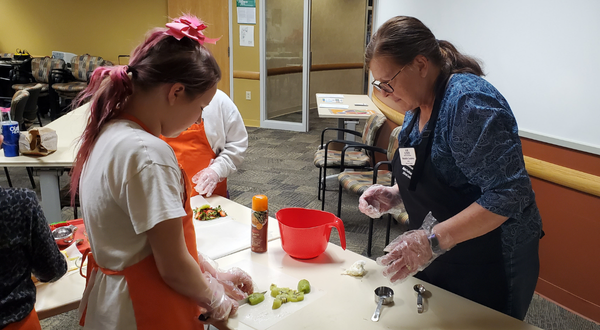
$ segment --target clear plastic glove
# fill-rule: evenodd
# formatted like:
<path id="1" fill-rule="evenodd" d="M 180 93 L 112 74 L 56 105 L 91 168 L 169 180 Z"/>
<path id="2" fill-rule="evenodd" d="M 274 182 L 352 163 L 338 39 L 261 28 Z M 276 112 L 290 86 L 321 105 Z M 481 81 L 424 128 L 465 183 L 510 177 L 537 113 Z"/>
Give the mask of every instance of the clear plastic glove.
<path id="1" fill-rule="evenodd" d="M 234 267 L 226 271 L 222 271 L 218 269 L 218 265 L 213 260 L 201 253 L 198 254 L 200 267 L 202 272 L 210 274 L 213 277 L 217 279 L 217 281 L 223 285 L 226 295 L 231 298 L 237 301 L 247 297 L 249 294 L 253 293 L 253 282 L 251 277 L 246 272 L 239 268 Z"/>
<path id="2" fill-rule="evenodd" d="M 203 274 L 206 280 L 208 287 L 211 293 L 211 299 L 208 305 L 208 312 L 211 318 L 218 320 L 225 320 L 234 315 L 239 307 L 237 301 L 231 298 L 226 294 L 224 286 L 215 278 L 209 273 L 207 272 Z"/>
<path id="3" fill-rule="evenodd" d="M 217 279 L 223 286 L 225 290 L 227 295 L 231 298 L 235 300 L 239 300 L 245 298 L 250 294 L 253 293 L 253 285 L 252 278 L 244 270 L 234 267 L 224 272 L 217 272 Z"/>
<path id="4" fill-rule="evenodd" d="M 376 259 L 377 265 L 386 266 L 383 272 L 384 277 L 389 278 L 392 283 L 403 280 L 426 268 L 431 262 L 445 251 L 439 254 L 433 253 L 428 237 L 432 232 L 433 228 L 437 222 L 430 212 L 426 217 L 420 229 L 409 231 L 399 236 L 390 243 L 383 251 L 390 253 Z M 436 233 L 439 239 L 440 234 Z"/>
<path id="5" fill-rule="evenodd" d="M 382 215 L 387 213 L 395 215 L 402 213 L 404 211 L 402 205 L 402 200 L 397 186 L 392 187 L 375 184 L 370 187 L 363 193 L 359 199 L 359 210 L 363 213 L 371 218 L 380 218 Z"/>
<path id="6" fill-rule="evenodd" d="M 206 197 L 210 197 L 214 191 L 218 182 L 222 181 L 217 173 L 213 170 L 208 167 L 195 174 L 192 178 L 192 182 L 197 185 L 193 188 L 201 195 L 206 195 Z M 213 162 L 211 159 L 211 164 Z"/>

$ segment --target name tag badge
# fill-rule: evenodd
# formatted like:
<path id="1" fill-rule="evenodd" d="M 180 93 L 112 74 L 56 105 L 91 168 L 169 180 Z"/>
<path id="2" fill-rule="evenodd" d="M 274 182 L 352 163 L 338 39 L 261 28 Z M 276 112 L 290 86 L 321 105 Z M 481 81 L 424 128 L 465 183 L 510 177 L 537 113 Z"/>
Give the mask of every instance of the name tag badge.
<path id="1" fill-rule="evenodd" d="M 416 162 L 416 156 L 415 149 L 411 147 L 412 148 L 400 148 L 399 154 L 402 166 L 403 165 L 410 166 L 414 166 Z"/>

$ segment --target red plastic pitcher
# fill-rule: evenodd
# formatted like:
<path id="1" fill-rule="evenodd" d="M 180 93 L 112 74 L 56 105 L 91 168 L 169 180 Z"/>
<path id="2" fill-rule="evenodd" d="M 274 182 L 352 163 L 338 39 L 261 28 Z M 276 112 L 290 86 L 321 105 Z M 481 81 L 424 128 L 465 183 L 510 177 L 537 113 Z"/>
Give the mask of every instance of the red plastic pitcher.
<path id="1" fill-rule="evenodd" d="M 331 213 L 318 210 L 299 208 L 285 208 L 278 211 L 276 215 L 279 225 L 283 250 L 291 256 L 300 259 L 309 259 L 317 257 L 325 251 L 328 243 L 332 227 L 336 228 L 339 235 L 342 248 L 346 249 L 345 231 L 342 220 Z"/>

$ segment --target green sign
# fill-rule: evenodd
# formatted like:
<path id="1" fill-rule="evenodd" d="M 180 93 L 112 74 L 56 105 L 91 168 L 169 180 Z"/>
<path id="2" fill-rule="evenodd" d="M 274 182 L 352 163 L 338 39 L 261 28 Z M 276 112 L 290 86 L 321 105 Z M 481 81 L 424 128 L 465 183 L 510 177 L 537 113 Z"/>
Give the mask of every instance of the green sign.
<path id="1" fill-rule="evenodd" d="M 256 7 L 256 1 L 254 0 L 236 0 L 237 4 L 237 7 Z"/>

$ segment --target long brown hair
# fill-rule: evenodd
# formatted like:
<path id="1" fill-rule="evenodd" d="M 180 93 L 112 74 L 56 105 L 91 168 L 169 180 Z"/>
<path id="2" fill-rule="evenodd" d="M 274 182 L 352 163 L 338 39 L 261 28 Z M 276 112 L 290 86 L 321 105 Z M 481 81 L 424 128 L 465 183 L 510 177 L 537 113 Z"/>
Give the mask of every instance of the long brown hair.
<path id="1" fill-rule="evenodd" d="M 446 76 L 453 73 L 471 73 L 480 76 L 484 75 L 481 66 L 480 61 L 472 57 L 460 53 L 450 42 L 443 40 L 437 40 L 429 28 L 419 20 L 413 17 L 403 16 L 397 16 L 388 20 L 376 31 L 368 45 L 365 52 L 365 57 L 367 66 L 375 56 L 390 57 L 400 66 L 407 64 L 413 60 L 417 55 L 422 55 L 440 67 L 442 72 L 441 76 Z"/>
<path id="2" fill-rule="evenodd" d="M 74 205 L 76 195 L 82 170 L 102 129 L 107 123 L 120 115 L 134 89 L 139 90 L 147 90 L 162 84 L 180 83 L 185 86 L 186 95 L 192 99 L 213 87 L 221 79 L 221 72 L 216 61 L 210 52 L 197 41 L 186 37 L 179 40 L 172 36 L 165 34 L 166 28 L 156 28 L 149 32 L 144 42 L 131 53 L 129 66 L 99 67 L 94 71 L 88 86 L 74 101 L 75 107 L 79 106 L 89 100 L 91 113 L 81 139 L 81 144 L 77 154 L 71 176 L 71 204 Z"/>

